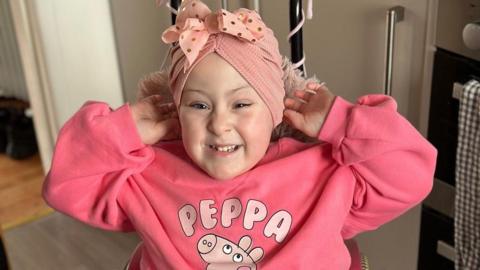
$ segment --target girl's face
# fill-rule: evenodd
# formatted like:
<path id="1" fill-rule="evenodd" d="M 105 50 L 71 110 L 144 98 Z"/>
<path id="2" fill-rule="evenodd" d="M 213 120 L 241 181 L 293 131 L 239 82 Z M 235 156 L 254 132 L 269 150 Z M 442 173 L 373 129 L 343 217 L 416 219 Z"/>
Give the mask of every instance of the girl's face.
<path id="1" fill-rule="evenodd" d="M 273 129 L 272 119 L 269 109 L 257 93 L 248 83 L 232 66 L 216 53 L 211 53 L 201 60 L 191 72 L 186 82 L 182 95 L 179 110 L 179 117 L 181 125 L 183 143 L 187 153 L 195 163 L 212 177 L 221 180 L 231 179 L 251 169 L 257 162 L 261 160 L 269 146 L 271 134 Z"/>

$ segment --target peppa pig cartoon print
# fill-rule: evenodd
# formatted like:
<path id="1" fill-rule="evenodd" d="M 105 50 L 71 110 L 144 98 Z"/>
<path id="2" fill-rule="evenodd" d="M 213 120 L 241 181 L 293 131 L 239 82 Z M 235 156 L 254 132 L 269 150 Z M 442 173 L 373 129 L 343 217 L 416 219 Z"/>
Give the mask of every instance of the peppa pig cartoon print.
<path id="1" fill-rule="evenodd" d="M 256 264 L 263 256 L 264 252 L 262 248 L 258 247 L 251 249 L 252 240 L 250 236 L 246 235 L 240 238 L 238 245 L 229 240 L 213 234 L 207 234 L 200 238 L 197 245 L 198 252 L 203 260 L 208 263 L 206 270 L 257 270 Z"/>

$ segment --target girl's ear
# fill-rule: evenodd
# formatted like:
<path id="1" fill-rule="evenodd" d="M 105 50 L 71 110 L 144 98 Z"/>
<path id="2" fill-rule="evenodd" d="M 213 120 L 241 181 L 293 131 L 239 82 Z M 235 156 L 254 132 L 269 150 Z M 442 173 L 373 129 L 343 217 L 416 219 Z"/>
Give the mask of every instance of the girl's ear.
<path id="1" fill-rule="evenodd" d="M 139 81 L 137 89 L 137 101 L 146 97 L 157 94 L 163 96 L 162 103 L 166 103 L 173 102 L 173 97 L 170 91 L 168 81 L 168 75 L 167 71 L 163 70 L 164 71 L 159 71 L 148 74 Z"/>

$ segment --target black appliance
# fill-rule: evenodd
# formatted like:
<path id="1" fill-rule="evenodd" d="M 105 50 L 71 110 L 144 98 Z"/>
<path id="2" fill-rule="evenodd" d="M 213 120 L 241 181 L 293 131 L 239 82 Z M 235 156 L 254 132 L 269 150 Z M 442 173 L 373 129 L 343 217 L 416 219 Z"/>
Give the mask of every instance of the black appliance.
<path id="1" fill-rule="evenodd" d="M 471 33 L 466 33 L 465 29 L 479 26 L 480 16 L 480 0 L 442 0 L 438 2 L 434 63 L 432 79 L 427 139 L 438 149 L 438 154 L 434 186 L 432 192 L 422 205 L 421 225 L 418 264 L 418 270 L 427 270 L 431 269 L 440 270 L 453 270 L 455 257 L 454 240 L 455 169 L 457 140 L 458 132 L 459 97 L 463 88 L 463 84 L 472 79 L 480 79 L 480 48 L 472 47 L 471 43 L 466 42 L 466 38 L 472 39 Z M 475 38 L 480 39 L 477 35 Z"/>

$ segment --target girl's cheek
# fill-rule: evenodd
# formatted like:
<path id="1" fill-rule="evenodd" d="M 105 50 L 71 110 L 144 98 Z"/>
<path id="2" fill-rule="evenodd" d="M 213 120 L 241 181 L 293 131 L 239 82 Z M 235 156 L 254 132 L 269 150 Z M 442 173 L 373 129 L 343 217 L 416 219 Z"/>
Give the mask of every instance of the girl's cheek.
<path id="1" fill-rule="evenodd" d="M 244 117 L 239 120 L 239 127 L 242 127 L 247 129 L 254 128 L 258 127 L 258 120 L 253 117 Z"/>
<path id="2" fill-rule="evenodd" d="M 199 113 L 186 113 L 181 115 L 180 114 L 179 120 L 181 125 L 183 129 L 188 130 L 192 130 L 197 129 L 201 127 L 205 121 L 205 117 L 203 114 Z"/>
<path id="3" fill-rule="evenodd" d="M 179 115 L 180 119 L 184 119 L 186 121 L 194 121 L 194 120 L 202 117 L 202 114 L 196 111 L 189 109 L 185 109 L 181 111 Z"/>
<path id="4" fill-rule="evenodd" d="M 243 118 L 243 119 L 239 121 L 237 126 L 238 128 L 239 129 L 244 131 L 245 135 L 250 134 L 247 136 L 253 136 L 255 137 L 264 135 L 270 139 L 270 135 L 267 126 L 269 122 L 265 122 L 261 117 L 250 117 L 247 119 L 248 118 Z"/>
<path id="5" fill-rule="evenodd" d="M 265 127 L 266 123 L 266 118 L 268 121 L 270 117 L 268 114 L 268 118 L 261 116 L 257 114 L 250 114 L 242 116 L 239 120 L 239 126 L 244 128 L 246 129 L 257 130 L 262 127 Z"/>

